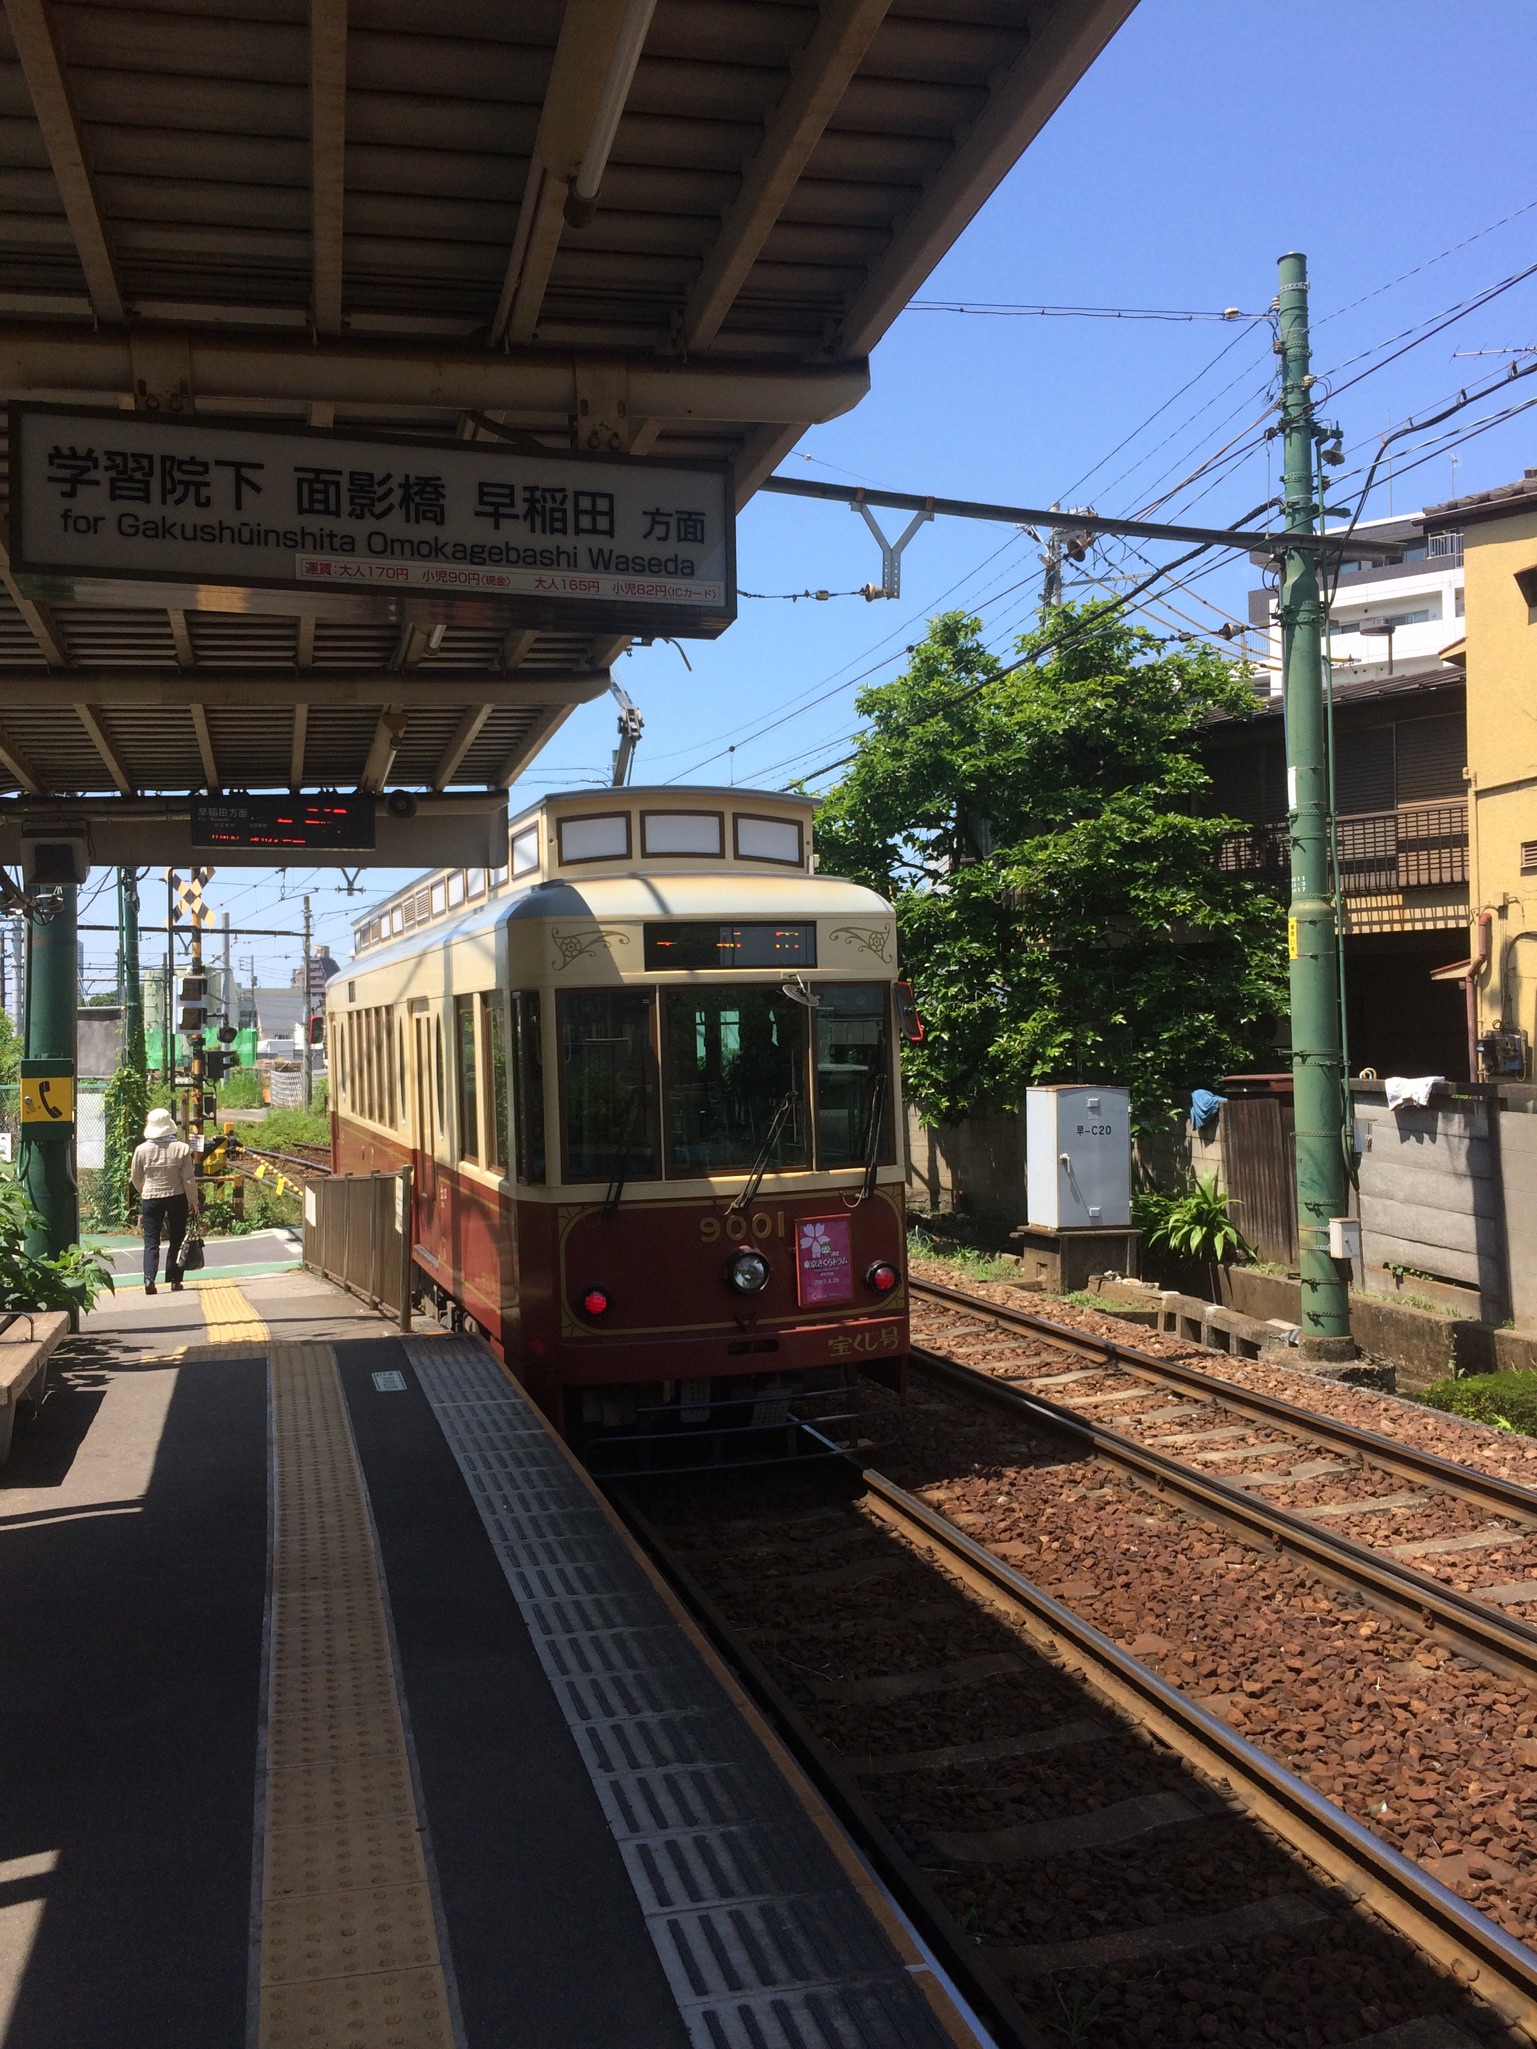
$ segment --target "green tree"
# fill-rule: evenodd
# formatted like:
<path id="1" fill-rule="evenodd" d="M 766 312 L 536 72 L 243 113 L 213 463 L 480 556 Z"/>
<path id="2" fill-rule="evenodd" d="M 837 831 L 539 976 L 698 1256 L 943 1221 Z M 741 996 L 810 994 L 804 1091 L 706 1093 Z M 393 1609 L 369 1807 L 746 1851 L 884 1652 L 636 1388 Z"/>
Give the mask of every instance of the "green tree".
<path id="1" fill-rule="evenodd" d="M 1285 1011 L 1284 917 L 1271 895 L 1216 865 L 1221 841 L 1237 822 L 1210 814 L 1210 785 L 1198 755 L 1199 728 L 1213 711 L 1246 717 L 1254 705 L 1246 675 L 1212 649 L 1175 650 L 1101 606 L 1062 607 L 1018 645 L 1026 664 L 1009 672 L 981 645 L 979 620 L 957 612 L 936 618 L 903 677 L 861 693 L 857 708 L 869 723 L 847 776 L 830 792 L 817 826 L 822 871 L 861 879 L 896 902 L 902 949 L 928 1035 L 904 1054 L 907 1087 L 933 1115 L 957 1118 L 982 1101 L 1013 1108 L 1032 1083 L 1094 1081 L 1129 1085 L 1138 1120 L 1152 1120 L 1191 1088 L 1268 1055 L 1276 1018 Z"/>
<path id="2" fill-rule="evenodd" d="M 0 1087 L 19 1086 L 19 1067 L 23 1043 L 22 1036 L 10 1018 L 4 1011 L 0 1011 Z"/>

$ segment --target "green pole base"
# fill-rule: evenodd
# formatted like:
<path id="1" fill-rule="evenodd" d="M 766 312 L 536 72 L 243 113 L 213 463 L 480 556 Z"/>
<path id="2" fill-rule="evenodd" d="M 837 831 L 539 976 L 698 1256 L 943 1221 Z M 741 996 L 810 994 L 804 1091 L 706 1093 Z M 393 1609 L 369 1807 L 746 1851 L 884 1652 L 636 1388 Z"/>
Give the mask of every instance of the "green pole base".
<path id="1" fill-rule="evenodd" d="M 1297 1349 L 1301 1358 L 1321 1363 L 1348 1363 L 1359 1358 L 1359 1350 L 1354 1338 L 1347 1336 L 1300 1336 Z"/>

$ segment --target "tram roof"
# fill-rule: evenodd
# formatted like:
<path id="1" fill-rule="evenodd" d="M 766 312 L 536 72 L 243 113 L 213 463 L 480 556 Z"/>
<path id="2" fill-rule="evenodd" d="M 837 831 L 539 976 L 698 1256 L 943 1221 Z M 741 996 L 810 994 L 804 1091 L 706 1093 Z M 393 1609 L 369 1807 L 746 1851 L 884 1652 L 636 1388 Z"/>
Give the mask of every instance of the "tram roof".
<path id="1" fill-rule="evenodd" d="M 641 921 L 674 918 L 723 922 L 764 921 L 791 923 L 841 917 L 893 921 L 892 907 L 871 888 L 846 878 L 799 872 L 780 876 L 693 872 L 608 874 L 580 882 L 560 878 L 505 884 L 477 904 L 435 914 L 425 927 L 365 947 L 327 985 L 333 997 L 352 1001 L 346 983 L 381 969 L 396 969 L 423 956 L 520 921 Z M 873 955 L 859 965 L 875 974 L 897 972 L 883 957 Z"/>
<path id="2" fill-rule="evenodd" d="M 743 502 L 809 425 L 848 410 L 867 386 L 867 353 L 1124 19 L 1135 0 L 666 0 L 349 0 L 8 0 L 0 24 L 0 390 L 8 396 L 241 417 L 565 450 L 594 409 L 629 451 L 726 460 Z M 22 588 L 0 552 L 0 795 L 303 787 L 507 787 L 576 704 L 601 694 L 620 637 L 507 626 L 496 614 L 371 593 L 338 610 L 291 594 L 119 588 L 86 601 Z M 610 141 L 588 223 L 567 219 L 567 190 Z M 624 39 L 644 21 L 644 43 L 630 75 Z M 602 106 L 618 92 L 619 120 L 607 139 Z"/>
<path id="3" fill-rule="evenodd" d="M 817 876 L 809 831 L 818 800 L 799 792 L 760 790 L 749 786 L 625 785 L 546 793 L 516 815 L 509 830 L 508 865 L 496 871 L 432 868 L 374 903 L 354 927 L 355 960 L 366 954 L 368 966 L 405 948 L 479 930 L 498 904 L 515 916 L 577 916 L 589 898 L 601 903 L 601 916 L 793 917 L 887 912 L 883 900 L 858 884 Z M 654 823 L 711 826 L 716 850 L 706 859 L 702 847 L 656 851 L 646 843 Z M 567 824 L 600 828 L 623 819 L 623 851 L 568 848 L 562 837 Z M 740 822 L 795 835 L 778 847 L 744 852 L 737 834 Z M 850 895 L 837 902 L 827 892 L 834 883 Z M 484 907 L 469 903 L 483 894 Z"/>

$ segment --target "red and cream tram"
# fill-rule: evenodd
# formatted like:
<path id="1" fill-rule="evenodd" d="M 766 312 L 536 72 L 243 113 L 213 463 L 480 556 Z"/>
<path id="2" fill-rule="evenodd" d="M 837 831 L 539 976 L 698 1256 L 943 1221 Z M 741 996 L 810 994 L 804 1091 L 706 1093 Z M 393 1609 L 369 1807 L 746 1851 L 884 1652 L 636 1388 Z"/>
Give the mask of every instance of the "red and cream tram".
<path id="1" fill-rule="evenodd" d="M 814 872 L 810 800 L 743 790 L 613 789 L 552 796 L 512 824 L 508 870 L 438 873 L 383 904 L 358 931 L 355 960 L 327 989 L 335 1166 L 343 1174 L 413 1168 L 413 1250 L 419 1293 L 480 1329 L 595 1468 L 613 1471 L 775 1456 L 809 1443 L 796 1417 L 850 1427 L 860 1369 L 895 1367 L 907 1350 L 895 921 L 889 904 L 863 887 Z"/>

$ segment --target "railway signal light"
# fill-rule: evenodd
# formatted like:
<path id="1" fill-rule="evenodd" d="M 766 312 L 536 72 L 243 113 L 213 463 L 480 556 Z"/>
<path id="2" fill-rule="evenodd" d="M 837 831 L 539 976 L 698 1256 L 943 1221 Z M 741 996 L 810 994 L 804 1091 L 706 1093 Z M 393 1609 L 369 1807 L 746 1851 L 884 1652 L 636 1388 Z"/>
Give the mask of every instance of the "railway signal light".
<path id="1" fill-rule="evenodd" d="M 769 1263 L 761 1253 L 749 1248 L 736 1253 L 727 1264 L 726 1275 L 729 1284 L 741 1294 L 754 1294 L 761 1292 L 767 1285 L 770 1275 Z"/>

